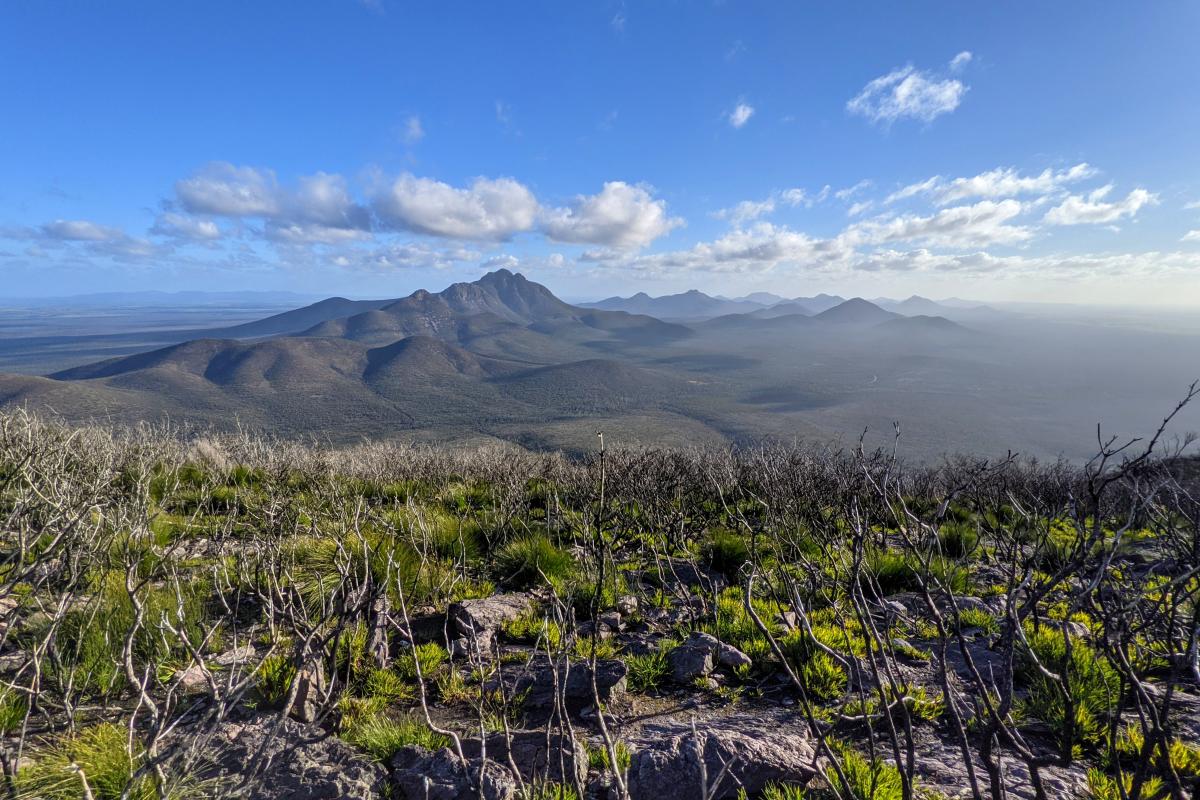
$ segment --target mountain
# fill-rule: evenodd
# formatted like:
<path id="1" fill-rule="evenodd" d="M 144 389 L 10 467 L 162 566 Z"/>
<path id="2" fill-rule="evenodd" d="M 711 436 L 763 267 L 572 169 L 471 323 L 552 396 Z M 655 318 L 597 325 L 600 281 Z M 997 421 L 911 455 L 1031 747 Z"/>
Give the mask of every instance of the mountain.
<path id="1" fill-rule="evenodd" d="M 813 313 L 819 313 L 834 307 L 846 301 L 845 298 L 835 295 L 831 295 L 822 293 L 811 297 L 798 297 L 793 299 L 794 302 L 808 309 Z"/>
<path id="2" fill-rule="evenodd" d="M 770 318 L 788 315 L 798 314 L 807 316 L 811 316 L 813 312 L 810 308 L 796 301 L 785 301 L 772 306 L 754 311 L 749 315 L 759 318 Z"/>
<path id="3" fill-rule="evenodd" d="M 861 298 L 852 298 L 816 314 L 814 318 L 822 322 L 843 324 L 866 325 L 874 325 L 900 317 L 897 313 L 885 310 L 874 304 Z"/>
<path id="4" fill-rule="evenodd" d="M 363 312 L 325 321 L 301 332 L 304 336 L 335 337 L 376 344 L 389 343 L 407 336 L 422 335 L 462 343 L 470 342 L 482 334 L 493 337 L 507 333 L 519 336 L 529 332 L 543 334 L 546 338 L 543 344 L 552 351 L 564 344 L 581 344 L 597 337 L 656 343 L 687 337 L 689 329 L 647 316 L 616 311 L 580 308 L 561 301 L 542 285 L 527 280 L 524 276 L 502 269 L 489 273 L 475 283 L 457 283 L 436 294 L 423 290 Z"/>
<path id="5" fill-rule="evenodd" d="M 763 306 L 773 306 L 777 304 L 785 302 L 787 298 L 768 292 L 756 292 L 734 299 L 739 302 L 751 303 Z"/>
<path id="6" fill-rule="evenodd" d="M 391 302 L 390 300 L 351 300 L 340 297 L 331 297 L 301 308 L 291 310 L 252 322 L 211 331 L 211 335 L 232 338 L 251 338 L 299 333 L 327 321 L 377 309 Z"/>
<path id="7" fill-rule="evenodd" d="M 691 320 L 711 318 L 727 314 L 751 312 L 767 304 L 744 299 L 736 300 L 714 297 L 694 289 L 683 293 L 653 297 L 641 292 L 628 298 L 612 297 L 593 303 L 584 303 L 582 307 L 649 315 L 663 319 Z"/>
<path id="8" fill-rule="evenodd" d="M 569 419 L 605 413 L 659 413 L 688 392 L 688 382 L 659 370 L 648 370 L 621 360 L 623 351 L 668 344 L 692 335 L 691 329 L 646 316 L 571 306 L 521 275 L 500 269 L 472 283 L 457 283 L 438 293 L 420 291 L 401 299 L 360 302 L 337 297 L 224 331 L 243 339 L 205 337 L 56 372 L 48 378 L 0 375 L 0 403 L 50 407 L 73 418 L 131 422 L 166 417 L 221 427 L 244 423 L 277 431 L 306 432 L 337 438 L 443 426 L 461 430 L 523 425 L 536 418 Z"/>

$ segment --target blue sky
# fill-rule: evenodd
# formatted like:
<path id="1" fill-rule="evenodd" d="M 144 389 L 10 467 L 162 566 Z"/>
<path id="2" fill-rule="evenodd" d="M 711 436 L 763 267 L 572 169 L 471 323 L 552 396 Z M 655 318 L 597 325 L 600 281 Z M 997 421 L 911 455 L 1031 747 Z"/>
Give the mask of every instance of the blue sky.
<path id="1" fill-rule="evenodd" d="M 381 297 L 476 277 L 494 266 L 514 267 L 571 298 L 698 288 L 731 294 L 767 289 L 790 295 L 826 290 L 857 294 L 1190 305 L 1200 303 L 1200 204 L 1200 79 L 1195 51 L 1200 5 L 1185 2 L 927 3 L 689 2 L 402 3 L 397 0 L 268 3 L 11 2 L 0 13 L 0 295 L 57 294 L 115 289 L 278 289 Z"/>

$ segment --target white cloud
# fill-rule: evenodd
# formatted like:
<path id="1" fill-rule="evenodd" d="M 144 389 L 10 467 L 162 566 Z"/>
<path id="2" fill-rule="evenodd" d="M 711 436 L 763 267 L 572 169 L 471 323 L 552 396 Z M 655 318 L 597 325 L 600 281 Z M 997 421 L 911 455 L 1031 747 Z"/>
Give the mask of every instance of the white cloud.
<path id="1" fill-rule="evenodd" d="M 371 249 L 348 248 L 330 257 L 322 258 L 321 264 L 327 260 L 341 268 L 358 271 L 383 273 L 407 269 L 446 269 L 478 261 L 481 257 L 480 253 L 470 249 L 458 247 L 447 248 L 434 246 L 423 242 L 404 242 Z"/>
<path id="2" fill-rule="evenodd" d="M 803 233 L 761 222 L 752 228 L 735 230 L 712 242 L 701 242 L 687 250 L 660 253 L 621 259 L 608 254 L 584 254 L 580 260 L 594 261 L 604 265 L 635 269 L 654 274 L 663 274 L 679 271 L 704 271 L 734 273 L 767 272 L 782 264 L 795 264 L 833 261 L 851 254 L 842 242 L 813 238 Z"/>
<path id="3" fill-rule="evenodd" d="M 790 206 L 804 205 L 809 206 L 814 202 L 812 198 L 809 198 L 805 190 L 801 188 L 791 188 L 780 193 L 781 200 Z M 824 198 L 817 198 L 819 200 Z"/>
<path id="4" fill-rule="evenodd" d="M 770 197 L 764 200 L 758 201 L 744 200 L 732 207 L 715 212 L 714 216 L 720 219 L 726 219 L 736 226 L 740 226 L 775 212 L 776 204 L 774 197 Z"/>
<path id="5" fill-rule="evenodd" d="M 277 243 L 294 245 L 317 244 L 338 244 L 365 239 L 369 234 L 361 229 L 325 225 L 321 224 L 270 220 L 264 227 L 264 234 L 267 239 Z"/>
<path id="6" fill-rule="evenodd" d="M 1184 242 L 1200 242 L 1200 230 L 1191 230 L 1184 235 L 1180 240 Z"/>
<path id="7" fill-rule="evenodd" d="M 41 226 L 40 231 L 46 238 L 63 241 L 106 242 L 121 240 L 127 236 L 120 228 L 102 225 L 86 220 L 63 220 L 59 219 Z"/>
<path id="8" fill-rule="evenodd" d="M 849 217 L 858 216 L 870 210 L 873 206 L 874 202 L 870 200 L 853 203 L 846 212 Z"/>
<path id="9" fill-rule="evenodd" d="M 489 258 L 482 262 L 481 267 L 490 271 L 503 268 L 513 270 L 519 267 L 520 260 L 510 254 L 501 254 Z"/>
<path id="10" fill-rule="evenodd" d="M 1023 212 L 1023 206 L 1019 201 L 1009 199 L 1000 202 L 984 201 L 971 205 L 943 209 L 929 216 L 909 215 L 877 218 L 852 225 L 841 236 L 854 245 L 887 243 L 898 241 L 922 241 L 941 246 L 984 246 L 994 244 L 1015 244 L 1032 238 L 1034 231 L 1022 226 L 1007 224 Z"/>
<path id="11" fill-rule="evenodd" d="M 195 176 L 177 182 L 175 186 L 176 193 L 185 210 L 192 213 L 209 214 L 234 217 L 239 216 L 273 216 L 279 212 L 279 189 L 274 173 L 269 170 L 261 170 L 251 167 L 237 167 L 227 162 L 215 162 L 206 166 Z"/>
<path id="12" fill-rule="evenodd" d="M 404 173 L 375 197 L 374 208 L 381 221 L 389 227 L 443 237 L 483 241 L 504 241 L 519 233 L 533 229 L 538 211 L 538 203 L 530 190 L 512 178 L 478 178 L 467 188 L 456 188 L 441 182 Z"/>
<path id="13" fill-rule="evenodd" d="M 874 183 L 868 179 L 864 179 L 851 186 L 834 192 L 834 196 L 839 200 L 845 201 L 851 198 L 857 194 L 870 188 Z"/>
<path id="14" fill-rule="evenodd" d="M 739 103 L 728 116 L 729 123 L 736 129 L 740 129 L 748 122 L 755 112 L 753 107 L 745 103 Z"/>
<path id="15" fill-rule="evenodd" d="M 930 73 L 918 70 L 910 65 L 895 70 L 870 82 L 853 98 L 847 103 L 847 110 L 851 113 L 861 115 L 876 123 L 890 124 L 895 121 L 907 117 L 929 122 L 941 115 L 954 111 L 959 105 L 968 89 L 960 80 L 947 78 L 941 79 Z"/>
<path id="16" fill-rule="evenodd" d="M 977 197 L 996 199 L 1024 195 L 1046 195 L 1062 190 L 1065 186 L 1094 176 L 1098 171 L 1085 162 L 1063 170 L 1055 170 L 1048 168 L 1035 175 L 1022 175 L 1013 167 L 998 168 L 970 177 L 960 177 L 948 180 L 936 175 L 924 181 L 908 185 L 888 196 L 884 202 L 889 204 L 920 194 L 931 195 L 941 205 Z"/>
<path id="17" fill-rule="evenodd" d="M 150 232 L 155 235 L 201 241 L 210 241 L 220 239 L 221 231 L 215 222 L 174 212 L 164 212 L 158 216 Z"/>
<path id="18" fill-rule="evenodd" d="M 1200 201 L 1193 201 L 1185 204 L 1183 207 L 1186 210 L 1191 210 L 1200 209 Z"/>
<path id="19" fill-rule="evenodd" d="M 411 145 L 415 144 L 425 137 L 425 133 L 419 115 L 411 115 L 406 119 L 402 136 L 404 142 Z"/>
<path id="20" fill-rule="evenodd" d="M 960 51 L 949 63 L 950 70 L 956 72 L 966 67 L 973 60 L 973 54 L 969 51 Z"/>
<path id="21" fill-rule="evenodd" d="M 1101 224 L 1114 222 L 1125 217 L 1134 217 L 1143 206 L 1156 204 L 1158 200 L 1157 196 L 1141 188 L 1134 189 L 1122 200 L 1114 202 L 1104 202 L 1104 198 L 1109 194 L 1112 188 L 1111 184 L 1093 191 L 1085 197 L 1080 195 L 1071 195 L 1059 205 L 1049 210 L 1044 217 L 1046 223 L 1058 225 Z"/>
<path id="22" fill-rule="evenodd" d="M 618 181 L 606 182 L 600 193 L 590 196 L 578 196 L 571 207 L 548 210 L 543 213 L 542 228 L 550 239 L 561 242 L 597 244 L 612 248 L 625 249 L 644 247 L 684 223 L 683 219 L 668 217 L 665 201 L 655 199 L 645 188 Z"/>
<path id="23" fill-rule="evenodd" d="M 365 229 L 370 227 L 369 213 L 365 208 L 352 200 L 344 178 L 339 175 L 319 172 L 313 175 L 301 177 L 294 191 L 283 194 L 281 198 L 281 210 L 278 216 L 286 220 L 295 220 L 334 228 Z"/>
<path id="24" fill-rule="evenodd" d="M 719 210 L 711 214 L 716 218 L 730 221 L 736 227 L 774 213 L 780 204 L 792 207 L 802 206 L 811 207 L 814 203 L 823 198 L 824 194 L 819 198 L 811 198 L 803 188 L 791 188 L 781 191 L 775 192 L 763 200 L 744 200 L 732 207 Z"/>

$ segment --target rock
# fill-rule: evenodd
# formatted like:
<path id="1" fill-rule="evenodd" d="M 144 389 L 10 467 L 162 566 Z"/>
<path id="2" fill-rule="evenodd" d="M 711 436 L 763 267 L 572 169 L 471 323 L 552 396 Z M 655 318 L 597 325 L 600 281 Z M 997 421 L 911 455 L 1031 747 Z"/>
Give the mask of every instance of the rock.
<path id="1" fill-rule="evenodd" d="M 691 638 L 675 648 L 668 654 L 668 661 L 674 682 L 683 685 L 692 685 L 698 679 L 707 677 L 714 667 L 713 660 L 713 655 L 715 648 L 702 641 L 692 641 L 695 637 L 708 635 L 694 633 Z"/>
<path id="2" fill-rule="evenodd" d="M 411 746 L 400 749 L 389 762 L 394 795 L 403 800 L 465 800 L 470 797 L 485 800 L 511 800 L 517 795 L 518 785 L 510 770 L 493 760 L 484 761 L 478 758 L 468 758 L 465 764 L 449 748 L 433 752 L 419 747 Z"/>
<path id="3" fill-rule="evenodd" d="M 198 780 L 223 787 L 233 796 L 255 800 L 333 800 L 382 797 L 386 783 L 386 770 L 360 754 L 352 747 L 317 727 L 271 715 L 244 721 L 223 723 L 206 743 L 202 768 L 193 773 Z"/>
<path id="4" fill-rule="evenodd" d="M 529 663 L 507 667 L 499 675 L 489 680 L 485 688 L 491 691 L 502 687 L 508 697 L 525 696 L 523 707 L 526 711 L 548 711 L 555 707 L 556 682 L 562 692 L 568 710 L 574 714 L 594 703 L 590 668 L 586 663 L 552 664 L 546 656 L 538 656 Z M 627 668 L 623 661 L 615 659 L 597 660 L 596 669 L 596 687 L 600 702 L 606 703 L 625 693 Z"/>
<path id="5" fill-rule="evenodd" d="M 617 599 L 616 606 L 618 612 L 624 617 L 630 617 L 636 615 L 639 609 L 639 602 L 637 597 L 633 595 L 622 595 Z"/>
<path id="6" fill-rule="evenodd" d="M 481 651 L 486 651 L 490 649 L 496 633 L 502 626 L 526 613 L 532 606 L 532 601 L 528 594 L 521 593 L 496 594 L 487 598 L 464 600 L 451 604 L 449 612 L 456 633 L 469 644 L 474 636 Z"/>
<path id="7" fill-rule="evenodd" d="M 677 722 L 644 726 L 632 742 L 634 752 L 627 778 L 632 800 L 662 800 L 667 797 L 701 797 L 701 752 L 709 783 L 708 793 L 713 800 L 735 797 L 740 786 L 752 797 L 773 782 L 804 784 L 814 776 L 814 750 L 807 737 L 768 726 L 762 721 L 746 714 L 698 724 L 695 736 L 690 725 Z M 728 773 L 716 783 L 727 765 Z"/>
<path id="8" fill-rule="evenodd" d="M 613 632 L 618 632 L 623 628 L 622 621 L 622 615 L 618 612 L 615 611 L 603 613 L 598 616 L 597 621 L 601 625 Z"/>
<path id="9" fill-rule="evenodd" d="M 679 684 L 690 685 L 698 678 L 705 677 L 712 671 L 715 662 L 732 669 L 752 665 L 752 660 L 740 650 L 732 646 L 721 642 L 711 635 L 701 632 L 693 632 L 686 641 L 672 650 L 668 657 L 674 679 Z"/>
<path id="10" fill-rule="evenodd" d="M 580 742 L 572 740 L 567 734 L 551 730 L 509 731 L 507 738 L 503 733 L 490 734 L 485 741 L 487 758 L 509 767 L 510 756 L 522 780 L 528 783 L 548 780 L 560 783 L 573 784 L 576 778 L 581 782 L 586 782 L 588 767 L 586 750 Z M 463 754 L 469 759 L 481 758 L 483 741 L 477 738 L 462 740 Z"/>
<path id="11" fill-rule="evenodd" d="M 744 667 L 749 667 L 752 663 L 752 659 L 737 648 L 727 644 L 722 643 L 719 647 L 717 653 L 718 662 L 723 666 L 733 669 Z"/>
<path id="12" fill-rule="evenodd" d="M 228 667 L 248 663 L 256 658 L 256 649 L 251 645 L 248 644 L 222 653 L 216 656 L 213 661 L 217 666 Z"/>
<path id="13" fill-rule="evenodd" d="M 209 686 L 206 674 L 204 668 L 198 664 L 194 664 L 177 673 L 175 677 L 178 679 L 180 688 L 187 694 L 192 694 L 205 692 Z"/>
<path id="14" fill-rule="evenodd" d="M 411 640 L 416 643 L 436 642 L 445 645 L 447 629 L 447 614 L 431 608 L 424 608 L 409 612 L 408 621 L 411 628 Z M 456 626 L 451 623 L 449 630 L 452 636 L 457 633 Z M 409 636 L 402 630 L 398 632 L 401 639 L 408 640 Z M 402 618 L 398 614 L 393 614 L 393 618 L 402 622 Z"/>
<path id="15" fill-rule="evenodd" d="M 318 720 L 327 701 L 325 676 L 321 658 L 304 664 L 297 676 L 297 688 L 290 714 L 302 722 L 312 723 Z"/>

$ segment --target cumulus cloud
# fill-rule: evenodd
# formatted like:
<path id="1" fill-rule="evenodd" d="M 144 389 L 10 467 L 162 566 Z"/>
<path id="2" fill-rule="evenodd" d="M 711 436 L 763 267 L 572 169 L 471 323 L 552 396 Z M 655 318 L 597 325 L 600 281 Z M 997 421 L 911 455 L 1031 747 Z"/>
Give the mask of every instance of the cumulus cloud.
<path id="1" fill-rule="evenodd" d="M 208 165 L 194 176 L 177 182 L 175 186 L 176 194 L 185 210 L 192 213 L 234 217 L 243 216 L 273 216 L 279 212 L 279 187 L 274 173 L 269 170 L 262 170 L 252 167 L 238 167 L 227 162 L 215 162 Z"/>
<path id="2" fill-rule="evenodd" d="M 539 209 L 537 201 L 529 189 L 512 178 L 478 178 L 465 188 L 457 188 L 436 180 L 403 174 L 375 197 L 374 208 L 381 221 L 389 227 L 442 237 L 481 241 L 507 241 L 516 234 L 533 229 Z"/>
<path id="3" fill-rule="evenodd" d="M 1200 242 L 1200 230 L 1191 230 L 1184 235 L 1180 240 L 1184 242 Z"/>
<path id="4" fill-rule="evenodd" d="M 487 270 L 507 269 L 512 270 L 517 268 L 520 264 L 520 260 L 510 254 L 500 254 L 489 258 L 482 262 L 481 267 Z"/>
<path id="5" fill-rule="evenodd" d="M 212 241 L 221 238 L 221 232 L 216 223 L 211 220 L 203 219 L 174 212 L 164 212 L 158 216 L 150 232 L 155 235 L 181 239 L 200 241 Z"/>
<path id="6" fill-rule="evenodd" d="M 353 228 L 324 225 L 317 223 L 306 223 L 289 221 L 269 220 L 263 228 L 264 237 L 275 243 L 291 245 L 324 244 L 338 244 L 365 239 L 369 235 L 365 231 Z"/>
<path id="7" fill-rule="evenodd" d="M 319 172 L 313 175 L 301 177 L 298 181 L 295 190 L 285 193 L 281 202 L 281 213 L 276 216 L 282 220 L 303 222 L 332 228 L 365 229 L 370 227 L 369 213 L 366 208 L 354 202 L 350 195 L 345 179 L 339 175 Z"/>
<path id="8" fill-rule="evenodd" d="M 782 191 L 774 192 L 764 200 L 744 200 L 731 207 L 718 210 L 712 214 L 715 218 L 727 220 L 732 224 L 739 227 L 775 212 L 779 205 L 794 207 L 801 206 L 810 207 L 819 199 L 810 197 L 803 188 L 791 188 Z"/>
<path id="9" fill-rule="evenodd" d="M 1111 192 L 1111 184 L 1093 191 L 1086 196 L 1076 195 L 1069 196 L 1059 205 L 1049 210 L 1044 217 L 1048 224 L 1062 225 L 1095 224 L 1111 223 L 1126 217 L 1134 217 L 1143 206 L 1156 204 L 1158 200 L 1157 196 L 1141 188 L 1134 189 L 1124 199 L 1113 202 L 1105 202 L 1104 198 Z"/>
<path id="10" fill-rule="evenodd" d="M 748 122 L 755 112 L 753 107 L 745 103 L 740 103 L 728 114 L 728 121 L 735 129 L 740 129 Z"/>
<path id="11" fill-rule="evenodd" d="M 598 195 L 579 196 L 569 208 L 547 210 L 543 214 L 542 229 L 550 239 L 560 242 L 595 244 L 618 249 L 633 249 L 643 247 L 685 223 L 682 219 L 669 217 L 665 201 L 654 199 L 647 189 L 618 181 L 606 182 Z"/>
<path id="12" fill-rule="evenodd" d="M 958 79 L 942 78 L 909 65 L 895 70 L 868 83 L 846 106 L 849 112 L 863 116 L 875 123 L 890 124 L 902 118 L 913 118 L 929 123 L 938 116 L 955 111 L 969 88 Z"/>
<path id="13" fill-rule="evenodd" d="M 482 254 L 472 249 L 459 247 L 440 247 L 424 242 L 404 242 L 373 248 L 346 248 L 336 252 L 327 259 L 340 268 L 356 271 L 382 273 L 411 269 L 447 269 L 478 261 Z"/>
<path id="14" fill-rule="evenodd" d="M 1011 199 L 998 202 L 984 201 L 971 205 L 946 208 L 928 216 L 910 215 L 877 218 L 852 225 L 841 235 L 853 244 L 879 244 L 900 241 L 922 241 L 941 246 L 982 246 L 994 244 L 1015 244 L 1032 238 L 1033 232 L 1029 228 L 1008 224 L 1024 210 L 1020 202 Z"/>
<path id="15" fill-rule="evenodd" d="M 906 186 L 886 197 L 885 203 L 892 203 L 918 195 L 931 195 L 936 203 L 943 205 L 977 197 L 996 199 L 1024 195 L 1047 195 L 1061 190 L 1070 184 L 1095 176 L 1098 171 L 1087 163 L 1080 163 L 1061 171 L 1048 168 L 1036 175 L 1022 175 L 1013 167 L 1001 167 L 969 177 L 960 177 L 948 180 L 939 175 Z"/>

